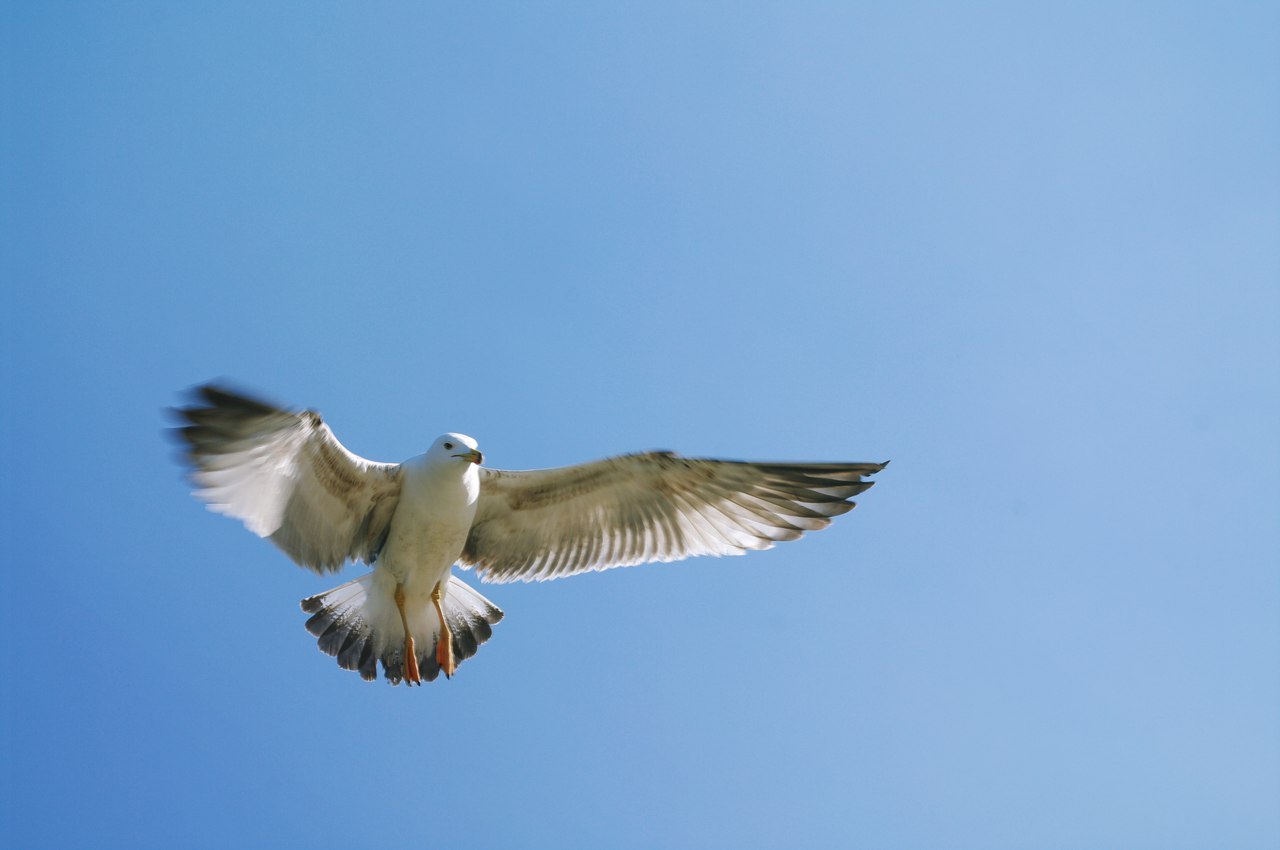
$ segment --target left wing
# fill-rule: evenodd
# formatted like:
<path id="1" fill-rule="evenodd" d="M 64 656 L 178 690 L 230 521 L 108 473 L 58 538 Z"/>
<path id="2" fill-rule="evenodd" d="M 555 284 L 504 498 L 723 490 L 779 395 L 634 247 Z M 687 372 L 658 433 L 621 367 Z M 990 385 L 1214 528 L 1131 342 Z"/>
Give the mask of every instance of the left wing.
<path id="1" fill-rule="evenodd" d="M 595 570 L 704 555 L 740 555 L 749 550 L 771 548 L 776 541 L 798 539 L 804 532 L 825 528 L 832 518 L 854 508 L 850 498 L 873 485 L 862 477 L 882 470 L 884 463 L 763 463 L 685 458 L 669 452 L 648 452 L 562 468 L 528 471 L 480 469 L 481 483 L 476 516 L 460 562 L 477 568 L 485 582 L 545 580 Z"/>
<path id="2" fill-rule="evenodd" d="M 315 411 L 288 411 L 211 384 L 196 389 L 198 403 L 176 411 L 188 423 L 176 432 L 185 443 L 197 497 L 207 502 L 210 510 L 241 519 L 251 532 L 269 538 L 298 564 L 320 573 L 339 570 L 348 559 L 372 562 L 383 543 L 400 494 L 401 472 L 399 465 L 369 461 L 346 450 Z"/>

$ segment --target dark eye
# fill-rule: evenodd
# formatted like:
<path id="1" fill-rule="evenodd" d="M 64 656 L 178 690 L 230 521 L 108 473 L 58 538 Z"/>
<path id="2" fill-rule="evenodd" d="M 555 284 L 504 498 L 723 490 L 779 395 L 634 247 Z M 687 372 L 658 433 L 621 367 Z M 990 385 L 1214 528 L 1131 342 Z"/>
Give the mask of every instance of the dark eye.
<path id="1" fill-rule="evenodd" d="M 454 444 L 450 442 L 446 442 L 443 447 L 447 450 L 451 450 L 454 448 Z"/>

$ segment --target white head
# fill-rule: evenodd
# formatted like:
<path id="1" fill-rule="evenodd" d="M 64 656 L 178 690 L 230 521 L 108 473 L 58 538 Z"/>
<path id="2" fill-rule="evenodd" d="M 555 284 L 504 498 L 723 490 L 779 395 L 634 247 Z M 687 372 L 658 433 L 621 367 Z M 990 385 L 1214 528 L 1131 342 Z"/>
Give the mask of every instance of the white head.
<path id="1" fill-rule="evenodd" d="M 437 438 L 423 457 L 430 462 L 437 463 L 445 462 L 458 464 L 461 468 L 465 468 L 468 464 L 480 465 L 483 461 L 483 455 L 478 449 L 476 440 L 466 435 L 455 433 L 447 433 Z"/>

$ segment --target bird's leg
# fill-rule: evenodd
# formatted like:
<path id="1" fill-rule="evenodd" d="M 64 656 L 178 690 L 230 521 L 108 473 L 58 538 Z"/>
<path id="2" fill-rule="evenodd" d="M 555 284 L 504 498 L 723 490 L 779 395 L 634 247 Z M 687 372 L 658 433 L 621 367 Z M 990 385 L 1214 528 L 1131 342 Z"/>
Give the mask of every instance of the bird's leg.
<path id="1" fill-rule="evenodd" d="M 447 623 L 442 606 L 442 584 L 438 583 L 433 590 L 431 596 L 439 617 L 441 629 L 436 648 L 436 656 L 440 667 L 447 677 L 451 677 L 456 669 L 456 665 L 452 649 L 452 633 Z"/>
<path id="2" fill-rule="evenodd" d="M 410 631 L 404 606 L 405 600 L 404 588 L 402 583 L 397 583 L 394 597 L 402 623 L 405 637 L 404 654 L 404 679 L 409 684 L 421 684 L 421 678 L 416 658 L 416 652 L 414 640 Z"/>

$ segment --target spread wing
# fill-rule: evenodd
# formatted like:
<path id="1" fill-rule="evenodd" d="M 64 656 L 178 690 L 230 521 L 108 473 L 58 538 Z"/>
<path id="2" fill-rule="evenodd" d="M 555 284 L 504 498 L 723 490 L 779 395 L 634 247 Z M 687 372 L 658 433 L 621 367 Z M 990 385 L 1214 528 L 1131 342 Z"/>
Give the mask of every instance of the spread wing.
<path id="1" fill-rule="evenodd" d="M 196 496 L 208 503 L 209 510 L 241 519 L 252 532 L 271 540 L 300 565 L 321 573 L 340 569 L 348 559 L 372 562 L 382 545 L 401 490 L 400 466 L 369 461 L 346 450 L 315 411 L 288 411 L 210 384 L 196 389 L 196 403 L 176 411 L 187 423 L 176 431 L 185 446 Z"/>
<path id="2" fill-rule="evenodd" d="M 571 467 L 529 471 L 480 470 L 481 486 L 474 523 L 460 561 L 476 567 L 486 582 L 545 580 L 595 570 L 704 555 L 737 555 L 827 527 L 831 518 L 854 508 L 850 498 L 873 485 L 862 477 L 882 470 L 884 463 L 761 463 L 685 458 L 665 451 L 623 456 Z"/>

